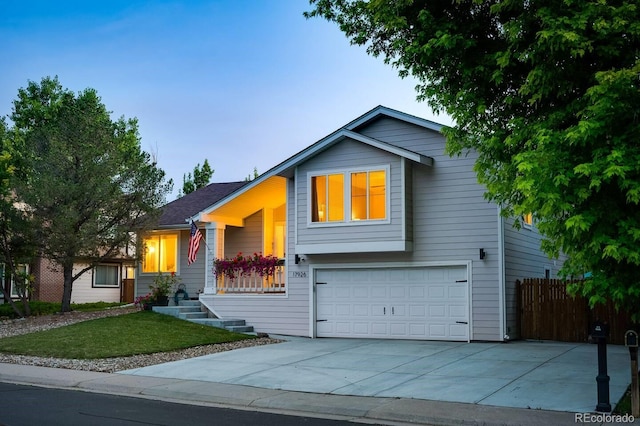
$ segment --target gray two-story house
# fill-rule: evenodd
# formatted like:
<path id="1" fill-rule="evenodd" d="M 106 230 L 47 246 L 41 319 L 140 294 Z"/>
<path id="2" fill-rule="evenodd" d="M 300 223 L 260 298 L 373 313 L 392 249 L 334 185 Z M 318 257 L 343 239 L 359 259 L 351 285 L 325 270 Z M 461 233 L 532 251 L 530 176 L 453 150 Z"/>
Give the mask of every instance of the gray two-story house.
<path id="1" fill-rule="evenodd" d="M 437 123 L 379 106 L 297 153 L 250 182 L 212 184 L 167 205 L 158 229 L 144 237 L 147 247 L 137 277 L 137 294 L 144 294 L 157 272 L 175 272 L 186 286 L 214 316 L 221 318 L 242 318 L 258 332 L 296 336 L 473 341 L 499 341 L 516 337 L 515 280 L 527 277 L 554 276 L 561 265 L 540 252 L 540 237 L 527 217 L 521 230 L 513 227 L 513 220 L 502 219 L 498 205 L 487 201 L 473 171 L 474 155 L 450 157 L 444 153 L 445 140 Z M 239 254 L 252 256 L 256 253 L 282 259 L 272 276 L 232 277 L 214 273 L 214 259 L 234 258 Z M 196 262 L 188 265 L 189 224 L 193 221 L 204 236 Z"/>

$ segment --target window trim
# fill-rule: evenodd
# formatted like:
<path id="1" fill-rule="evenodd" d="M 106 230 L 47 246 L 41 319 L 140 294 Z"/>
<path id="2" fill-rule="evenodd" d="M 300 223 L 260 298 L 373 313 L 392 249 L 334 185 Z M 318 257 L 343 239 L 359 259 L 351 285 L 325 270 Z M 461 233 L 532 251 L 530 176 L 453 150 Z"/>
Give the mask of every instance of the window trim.
<path id="1" fill-rule="evenodd" d="M 122 280 L 122 268 L 121 264 L 117 263 L 110 263 L 106 262 L 104 263 L 100 263 L 95 266 L 92 271 L 92 288 L 120 288 Z M 112 267 L 116 267 L 117 271 L 116 280 L 116 285 L 106 285 L 96 284 L 96 270 L 98 266 Z"/>
<path id="2" fill-rule="evenodd" d="M 390 203 L 391 197 L 391 168 L 390 164 L 360 167 L 314 170 L 307 173 L 306 190 L 307 188 L 307 227 L 312 228 L 316 228 L 340 226 L 360 226 L 386 224 L 391 223 L 391 207 Z M 355 173 L 369 173 L 377 171 L 385 171 L 385 219 L 373 219 L 351 220 L 351 175 Z M 343 174 L 344 218 L 342 221 L 336 221 L 316 222 L 312 221 L 312 177 L 334 175 L 337 174 Z"/>
<path id="3" fill-rule="evenodd" d="M 144 240 L 154 237 L 158 237 L 162 235 L 177 235 L 176 248 L 176 271 L 173 271 L 176 275 L 180 275 L 181 244 L 181 236 L 182 232 L 179 230 L 175 231 L 157 232 L 148 233 L 142 237 L 141 243 L 142 245 L 142 250 L 144 250 Z M 160 273 L 170 273 L 171 271 L 162 271 L 144 272 L 144 252 L 139 262 L 139 272 L 138 272 L 140 276 L 154 276 Z"/>

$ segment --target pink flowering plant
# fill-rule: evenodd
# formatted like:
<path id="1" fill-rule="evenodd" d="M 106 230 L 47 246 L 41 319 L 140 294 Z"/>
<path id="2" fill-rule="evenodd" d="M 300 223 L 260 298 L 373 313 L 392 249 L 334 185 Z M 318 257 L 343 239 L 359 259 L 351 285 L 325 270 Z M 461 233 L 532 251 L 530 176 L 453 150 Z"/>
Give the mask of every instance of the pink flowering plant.
<path id="1" fill-rule="evenodd" d="M 225 276 L 230 279 L 234 279 L 238 277 L 256 274 L 262 277 L 269 277 L 274 276 L 277 268 L 283 263 L 279 258 L 271 255 L 264 256 L 260 253 L 254 253 L 253 256 L 245 256 L 240 252 L 234 258 L 214 259 L 214 272 L 217 277 Z"/>
<path id="2" fill-rule="evenodd" d="M 150 304 L 155 302 L 155 301 L 152 294 L 148 293 L 147 295 L 135 297 L 134 304 L 138 309 L 144 309 L 145 304 Z"/>

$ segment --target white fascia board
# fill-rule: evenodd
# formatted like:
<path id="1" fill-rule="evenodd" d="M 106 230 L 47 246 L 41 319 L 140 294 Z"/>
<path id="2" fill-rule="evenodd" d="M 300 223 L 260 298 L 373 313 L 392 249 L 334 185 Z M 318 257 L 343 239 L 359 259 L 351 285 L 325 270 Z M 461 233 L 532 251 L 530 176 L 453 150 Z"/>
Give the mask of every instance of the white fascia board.
<path id="1" fill-rule="evenodd" d="M 386 252 L 407 252 L 413 250 L 413 243 L 409 241 L 381 241 L 377 242 L 362 242 L 340 243 L 306 244 L 295 244 L 295 252 L 298 254 L 325 254 L 348 253 Z"/>

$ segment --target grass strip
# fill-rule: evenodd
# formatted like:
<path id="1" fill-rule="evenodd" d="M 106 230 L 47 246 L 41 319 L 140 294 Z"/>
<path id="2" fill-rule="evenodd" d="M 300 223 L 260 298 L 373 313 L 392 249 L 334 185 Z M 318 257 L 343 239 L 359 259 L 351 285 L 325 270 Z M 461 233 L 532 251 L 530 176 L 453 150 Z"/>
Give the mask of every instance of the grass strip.
<path id="1" fill-rule="evenodd" d="M 134 313 L 86 321 L 50 330 L 9 337 L 0 339 L 0 352 L 24 355 L 70 359 L 96 359 L 156 353 L 183 349 L 196 346 L 228 342 L 253 338 L 253 336 L 230 332 L 226 330 L 185 321 L 177 318 L 148 311 L 142 311 Z"/>

